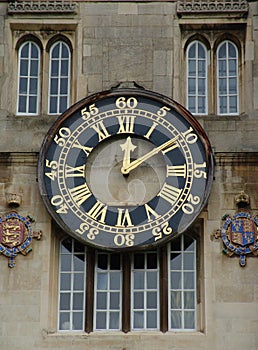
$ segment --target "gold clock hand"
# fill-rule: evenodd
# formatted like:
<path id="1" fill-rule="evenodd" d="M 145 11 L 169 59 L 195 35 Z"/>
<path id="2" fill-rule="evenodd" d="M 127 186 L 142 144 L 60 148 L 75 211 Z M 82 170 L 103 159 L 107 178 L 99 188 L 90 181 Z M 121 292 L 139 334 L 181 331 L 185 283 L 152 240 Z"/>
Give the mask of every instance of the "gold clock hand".
<path id="1" fill-rule="evenodd" d="M 169 148 L 176 142 L 177 138 L 177 137 L 174 138 L 153 149 L 151 151 L 137 159 L 131 162 L 127 165 L 125 166 L 123 165 L 121 169 L 122 174 L 125 175 L 129 174 L 129 172 L 137 167 L 145 161 L 154 155 L 161 151 L 164 151 Z"/>
<path id="2" fill-rule="evenodd" d="M 134 151 L 136 147 L 132 142 L 130 136 L 128 136 L 125 143 L 120 145 L 121 148 L 124 152 L 123 164 L 122 167 L 124 168 L 128 166 L 129 166 L 130 162 L 130 153 Z"/>

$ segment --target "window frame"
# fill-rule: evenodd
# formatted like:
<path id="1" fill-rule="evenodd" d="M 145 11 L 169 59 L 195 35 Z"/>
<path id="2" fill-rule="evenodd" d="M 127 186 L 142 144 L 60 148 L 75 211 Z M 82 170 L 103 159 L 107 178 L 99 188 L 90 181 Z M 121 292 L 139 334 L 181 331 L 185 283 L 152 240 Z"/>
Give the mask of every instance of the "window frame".
<path id="1" fill-rule="evenodd" d="M 221 41 L 217 47 L 216 52 L 216 90 L 217 108 L 217 112 L 218 116 L 230 116 L 239 115 L 239 98 L 240 100 L 239 91 L 239 51 L 237 46 L 232 40 L 226 39 Z M 225 75 L 226 83 L 226 94 L 225 96 L 227 101 L 226 106 L 226 112 L 221 112 L 220 101 L 220 79 L 222 79 L 220 75 L 220 66 L 219 62 L 220 62 L 219 56 L 220 50 L 225 43 L 226 45 L 226 58 L 223 60 L 226 61 L 226 77 Z M 230 113 L 230 106 L 229 99 L 231 95 L 229 89 L 229 79 L 233 77 L 236 79 L 236 93 L 233 95 L 236 96 L 236 111 Z M 230 60 L 228 52 L 229 52 L 229 45 L 233 45 L 232 46 L 235 50 L 236 57 L 232 58 L 236 61 L 235 67 L 236 65 L 236 74 L 233 76 L 229 75 L 229 60 Z"/>
<path id="2" fill-rule="evenodd" d="M 187 44 L 186 51 L 186 105 L 188 110 L 194 115 L 207 115 L 208 113 L 208 57 L 208 50 L 206 46 L 201 40 L 195 39 L 196 40 L 192 40 Z M 196 57 L 192 60 L 195 60 L 196 74 L 192 78 L 189 74 L 189 52 L 193 45 L 197 45 L 196 47 L 197 53 Z M 198 110 L 199 106 L 198 99 L 200 95 L 199 96 L 198 89 L 198 83 L 200 79 L 203 79 L 205 84 L 204 91 L 205 89 L 204 94 L 203 96 L 205 100 L 205 108 L 204 112 L 199 112 Z M 195 93 L 193 96 L 195 99 L 195 111 L 191 111 L 189 107 L 189 80 L 190 78 L 195 79 Z M 204 76 L 199 76 L 198 66 L 200 61 L 204 61 L 205 67 L 205 69 Z M 199 50 L 198 46 L 201 45 L 204 50 L 206 56 L 202 59 L 198 56 Z"/>
<path id="3" fill-rule="evenodd" d="M 95 324 L 95 295 L 96 275 L 95 270 L 97 253 L 110 254 L 110 252 L 102 251 L 98 251 L 91 247 L 86 247 L 86 258 L 85 262 L 86 268 L 85 295 L 85 317 L 82 331 L 87 333 L 96 332 L 121 332 L 125 333 L 147 332 L 152 331 L 165 333 L 166 332 L 176 331 L 170 328 L 169 313 L 169 276 L 169 244 L 158 248 L 153 252 L 157 252 L 159 258 L 157 258 L 158 267 L 158 293 L 159 293 L 157 309 L 158 314 L 157 329 L 144 328 L 133 329 L 132 321 L 133 322 L 131 305 L 133 305 L 132 290 L 133 283 L 131 278 L 132 270 L 133 252 L 128 252 L 122 253 L 120 263 L 122 267 L 121 291 L 122 297 L 120 301 L 121 308 L 120 315 L 121 324 L 119 329 L 96 329 Z M 199 286 L 197 282 L 200 268 L 198 255 L 200 242 L 198 238 L 201 233 L 199 224 L 197 228 L 198 233 L 191 230 L 191 234 L 186 234 L 195 242 L 196 250 L 195 260 L 196 266 L 196 271 L 195 298 L 196 302 L 195 307 L 195 321 L 196 329 L 189 329 L 196 332 L 200 329 L 199 325 L 200 315 L 199 316 L 201 303 L 200 296 Z M 189 330 L 179 329 L 175 330 L 178 332 L 184 332 Z M 60 328 L 58 323 L 58 331 L 63 332 Z M 58 321 L 59 319 L 59 307 L 58 305 Z M 61 248 L 62 240 L 60 243 L 60 252 Z M 67 331 L 76 332 L 70 329 Z M 179 236 L 181 241 L 181 236 Z"/>
<path id="4" fill-rule="evenodd" d="M 41 78 L 40 74 L 42 57 L 41 56 L 41 51 L 40 46 L 33 40 L 28 38 L 18 46 L 18 63 L 17 86 L 17 94 L 16 109 L 16 113 L 18 116 L 21 115 L 35 116 L 39 114 L 39 109 L 41 98 L 41 88 L 40 90 L 41 82 Z M 21 94 L 20 91 L 21 79 L 23 79 L 23 75 L 21 73 L 22 51 L 27 44 L 29 44 L 28 54 L 31 54 L 26 57 L 28 63 L 27 68 L 28 74 L 26 77 L 27 85 L 27 89 L 26 94 Z M 37 50 L 37 74 L 35 77 L 30 75 L 31 71 L 32 56 L 31 58 L 32 45 L 34 45 Z M 37 93 L 32 95 L 29 91 L 30 87 L 30 82 L 32 77 L 37 79 Z M 36 96 L 36 108 L 35 112 L 29 112 L 29 102 L 30 96 Z M 20 100 L 21 96 L 26 96 L 26 111 L 24 112 L 20 111 Z"/>
<path id="5" fill-rule="evenodd" d="M 51 43 L 49 50 L 48 73 L 48 115 L 58 115 L 62 113 L 69 107 L 70 101 L 70 92 L 71 70 L 71 50 L 68 44 L 64 40 L 60 39 Z M 67 81 L 67 94 L 60 94 L 61 86 L 60 81 L 65 78 Z M 68 70 L 66 78 L 61 74 L 62 66 L 62 62 L 68 60 L 67 66 L 68 64 Z M 55 112 L 51 112 L 51 97 L 56 96 L 57 100 L 57 108 Z M 57 81 L 57 94 L 51 94 L 52 87 L 51 83 L 54 76 Z M 53 60 L 58 62 L 58 73 L 56 76 L 52 75 Z M 60 45 L 59 50 L 59 54 L 58 59 L 53 59 L 52 54 L 53 51 L 57 45 Z M 60 104 L 60 99 L 66 95 L 66 107 L 61 111 Z M 66 59 L 62 56 L 63 46 L 67 49 L 68 53 L 68 58 Z"/>

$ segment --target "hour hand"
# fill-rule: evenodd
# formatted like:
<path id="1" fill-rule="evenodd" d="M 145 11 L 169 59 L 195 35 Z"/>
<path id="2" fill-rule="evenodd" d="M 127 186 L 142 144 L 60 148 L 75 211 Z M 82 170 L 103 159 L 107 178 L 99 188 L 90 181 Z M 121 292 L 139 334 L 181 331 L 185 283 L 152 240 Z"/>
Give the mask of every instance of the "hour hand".
<path id="1" fill-rule="evenodd" d="M 124 150 L 124 155 L 122 169 L 128 167 L 130 164 L 130 153 L 134 151 L 136 147 L 132 142 L 130 136 L 128 136 L 125 143 L 120 145 L 120 146 L 123 152 Z"/>

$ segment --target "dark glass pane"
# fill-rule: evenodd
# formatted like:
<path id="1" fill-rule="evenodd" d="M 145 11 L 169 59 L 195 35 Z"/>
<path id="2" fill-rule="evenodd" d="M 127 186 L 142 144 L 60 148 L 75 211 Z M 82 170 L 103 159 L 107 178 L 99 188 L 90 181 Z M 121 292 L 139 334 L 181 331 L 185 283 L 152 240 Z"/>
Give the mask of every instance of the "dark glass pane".
<path id="1" fill-rule="evenodd" d="M 74 251 L 75 253 L 79 252 L 84 253 L 85 251 L 85 246 L 79 242 L 78 241 L 74 241 Z"/>
<path id="2" fill-rule="evenodd" d="M 37 95 L 38 83 L 38 79 L 32 78 L 30 78 L 30 86 L 29 93 L 32 94 Z"/>
<path id="3" fill-rule="evenodd" d="M 66 77 L 68 76 L 69 68 L 69 61 L 67 60 L 62 60 L 61 63 L 61 76 L 65 76 Z"/>
<path id="4" fill-rule="evenodd" d="M 134 316 L 133 327 L 136 329 L 142 329 L 144 326 L 144 313 L 141 311 L 136 311 L 138 312 L 134 312 Z"/>
<path id="5" fill-rule="evenodd" d="M 226 60 L 221 60 L 223 61 L 219 61 L 219 77 L 226 77 L 227 75 L 227 67 Z"/>
<path id="6" fill-rule="evenodd" d="M 198 97 L 198 113 L 205 113 L 205 97 Z"/>
<path id="7" fill-rule="evenodd" d="M 31 61 L 30 70 L 30 76 L 37 77 L 38 77 L 38 61 L 33 60 Z"/>
<path id="8" fill-rule="evenodd" d="M 24 112 L 25 114 L 26 110 L 26 106 L 27 100 L 25 96 L 20 96 L 19 99 L 19 103 L 18 112 L 22 113 Z"/>
<path id="9" fill-rule="evenodd" d="M 97 276 L 97 289 L 100 290 L 107 290 L 108 282 L 108 274 L 106 273 L 98 273 Z"/>
<path id="10" fill-rule="evenodd" d="M 176 270 L 180 270 L 182 266 L 182 254 L 180 253 L 171 253 L 170 257 L 171 265 L 171 269 Z"/>
<path id="11" fill-rule="evenodd" d="M 71 297 L 70 293 L 60 293 L 60 304 L 59 306 L 60 310 L 69 310 L 70 308 L 70 295 Z"/>
<path id="12" fill-rule="evenodd" d="M 111 254 L 110 259 L 110 269 L 113 270 L 120 270 L 120 255 L 118 254 Z"/>
<path id="13" fill-rule="evenodd" d="M 196 74 L 196 61 L 194 60 L 189 60 L 188 63 L 188 72 L 189 76 L 195 76 Z"/>
<path id="14" fill-rule="evenodd" d="M 190 111 L 190 112 L 194 113 L 196 112 L 195 105 L 196 102 L 195 97 L 188 97 L 188 108 Z"/>
<path id="15" fill-rule="evenodd" d="M 58 79 L 53 78 L 51 79 L 50 90 L 50 94 L 53 95 L 57 95 L 58 93 Z"/>
<path id="16" fill-rule="evenodd" d="M 195 263 L 194 258 L 194 254 L 192 253 L 186 253 L 188 254 L 184 254 L 184 270 L 194 270 L 195 266 L 194 261 Z"/>
<path id="17" fill-rule="evenodd" d="M 192 238 L 188 236 L 185 235 L 184 238 L 184 250 L 187 251 L 192 251 L 193 253 L 194 249 L 194 242 Z"/>
<path id="18" fill-rule="evenodd" d="M 144 289 L 144 272 L 134 272 L 133 277 L 134 275 L 134 289 Z"/>
<path id="19" fill-rule="evenodd" d="M 237 96 L 232 96 L 229 98 L 230 108 L 230 113 L 237 113 Z"/>
<path id="20" fill-rule="evenodd" d="M 22 59 L 20 61 L 20 76 L 28 76 L 28 60 Z"/>
<path id="21" fill-rule="evenodd" d="M 96 315 L 96 328 L 99 329 L 106 329 L 106 312 L 97 312 Z"/>
<path id="22" fill-rule="evenodd" d="M 27 89 L 28 79 L 26 78 L 20 78 L 19 91 L 20 94 L 27 94 Z"/>
<path id="23" fill-rule="evenodd" d="M 60 43 L 56 44 L 55 46 L 52 50 L 52 55 L 51 53 L 52 57 L 53 58 L 59 58 L 59 53 Z"/>
<path id="24" fill-rule="evenodd" d="M 156 272 L 147 272 L 147 289 L 157 289 L 158 287 L 158 277 Z"/>
<path id="25" fill-rule="evenodd" d="M 66 78 L 61 78 L 60 81 L 60 94 L 65 95 L 67 95 L 68 91 L 68 79 Z"/>
<path id="26" fill-rule="evenodd" d="M 134 309 L 144 309 L 144 292 L 134 292 Z"/>
<path id="27" fill-rule="evenodd" d="M 28 58 L 29 52 L 29 43 L 26 43 L 21 50 L 21 57 L 23 57 Z"/>
<path id="28" fill-rule="evenodd" d="M 119 312 L 111 312 L 110 314 L 109 325 L 109 329 L 119 329 Z"/>
<path id="29" fill-rule="evenodd" d="M 67 273 L 66 274 L 62 273 L 60 277 L 60 290 L 70 290 L 71 288 L 71 274 Z"/>
<path id="30" fill-rule="evenodd" d="M 222 96 L 223 97 L 220 97 L 219 101 L 220 105 L 219 107 L 220 113 L 224 114 L 227 113 L 227 98 Z"/>
<path id="31" fill-rule="evenodd" d="M 110 289 L 113 290 L 119 290 L 120 288 L 120 279 L 121 273 L 119 272 L 110 272 Z"/>
<path id="32" fill-rule="evenodd" d="M 36 59 L 39 57 L 39 51 L 36 45 L 32 43 L 31 46 L 31 58 Z"/>
<path id="33" fill-rule="evenodd" d="M 62 312 L 61 314 L 60 312 L 59 325 L 60 325 L 59 328 L 61 330 L 69 330 L 70 328 L 70 314 L 66 312 Z"/>
<path id="34" fill-rule="evenodd" d="M 157 312 L 155 311 L 148 311 L 147 314 L 147 328 L 157 328 Z"/>
<path id="35" fill-rule="evenodd" d="M 57 113 L 57 98 L 55 97 L 51 97 L 50 100 L 50 113 Z"/>
<path id="36" fill-rule="evenodd" d="M 147 292 L 147 308 L 150 309 L 156 309 L 157 307 L 157 292 Z"/>
<path id="37" fill-rule="evenodd" d="M 134 254 L 134 269 L 144 269 L 144 254 L 142 253 L 136 253 L 138 254 Z"/>
<path id="38" fill-rule="evenodd" d="M 205 58 L 205 50 L 201 44 L 199 42 L 198 45 L 198 57 L 201 58 Z"/>
<path id="39" fill-rule="evenodd" d="M 219 52 L 219 56 L 218 54 L 219 58 L 226 58 L 226 43 L 225 43 L 220 47 Z"/>
<path id="40" fill-rule="evenodd" d="M 97 267 L 100 269 L 107 270 L 108 266 L 108 255 L 106 254 L 99 254 L 98 257 L 98 262 Z"/>
<path id="41" fill-rule="evenodd" d="M 101 309 L 105 310 L 107 307 L 107 293 L 103 292 L 98 292 L 97 295 L 97 309 Z"/>
<path id="42" fill-rule="evenodd" d="M 157 254 L 155 253 L 151 253 L 147 254 L 147 269 L 157 269 Z"/>
<path id="43" fill-rule="evenodd" d="M 60 97 L 60 102 L 59 113 L 63 113 L 67 108 L 67 101 L 68 101 L 66 96 L 62 97 Z"/>
<path id="44" fill-rule="evenodd" d="M 194 78 L 189 78 L 188 81 L 188 93 L 194 95 L 196 94 L 196 79 Z"/>
<path id="45" fill-rule="evenodd" d="M 77 273 L 75 274 L 74 275 L 74 287 L 73 285 L 74 290 L 83 290 L 84 288 L 84 274 L 82 273 Z"/>
<path id="46" fill-rule="evenodd" d="M 171 292 L 171 308 L 174 309 L 181 309 L 182 306 L 181 293 L 180 291 L 175 291 Z"/>
<path id="47" fill-rule="evenodd" d="M 110 309 L 115 309 L 115 310 L 119 309 L 120 303 L 120 293 L 116 292 L 117 293 L 110 293 Z"/>
<path id="48" fill-rule="evenodd" d="M 236 94 L 237 92 L 237 78 L 229 78 L 229 93 L 232 94 Z"/>
<path id="49" fill-rule="evenodd" d="M 174 251 L 181 251 L 181 237 L 179 237 L 175 239 L 171 242 L 171 250 Z"/>
<path id="50" fill-rule="evenodd" d="M 235 47 L 232 43 L 228 43 L 228 52 L 229 58 L 236 58 L 237 56 L 236 48 Z"/>
<path id="51" fill-rule="evenodd" d="M 71 257 L 73 256 L 69 255 L 63 254 L 61 256 L 61 271 L 71 271 L 71 264 L 72 260 Z"/>
<path id="52" fill-rule="evenodd" d="M 180 289 L 182 288 L 181 283 L 181 272 L 171 272 L 170 276 L 171 280 L 171 288 L 174 289 Z"/>
<path id="53" fill-rule="evenodd" d="M 59 61 L 53 60 L 51 62 L 51 77 L 58 77 L 59 75 Z"/>
<path id="54" fill-rule="evenodd" d="M 66 45 L 62 43 L 61 46 L 62 44 L 62 53 L 61 54 L 62 58 L 68 58 L 69 56 L 69 51 Z"/>
<path id="55" fill-rule="evenodd" d="M 237 74 L 237 61 L 234 59 L 230 59 L 228 63 L 230 64 L 228 64 L 229 68 L 229 76 L 236 76 Z"/>
<path id="56" fill-rule="evenodd" d="M 181 329 L 182 327 L 182 313 L 179 311 L 172 311 L 171 314 L 171 328 L 176 329 Z"/>
<path id="57" fill-rule="evenodd" d="M 83 313 L 81 312 L 74 312 L 73 315 L 73 330 L 83 330 Z"/>
<path id="58" fill-rule="evenodd" d="M 188 292 L 184 292 L 184 308 L 187 309 L 194 309 L 195 307 L 195 293 L 190 291 L 186 291 Z"/>
<path id="59" fill-rule="evenodd" d="M 71 253 L 72 251 L 72 239 L 70 238 L 65 239 L 63 242 L 62 240 L 61 249 L 61 253 Z"/>
<path id="60" fill-rule="evenodd" d="M 184 324 L 185 322 L 184 328 L 187 329 L 195 329 L 195 313 L 190 311 L 186 311 L 185 313 L 184 311 Z"/>
<path id="61" fill-rule="evenodd" d="M 194 277 L 194 273 L 192 272 L 184 272 L 184 288 L 187 289 L 194 289 L 195 285 Z"/>
<path id="62" fill-rule="evenodd" d="M 85 262 L 84 259 L 84 255 L 82 254 L 75 254 L 74 257 L 74 271 L 84 271 Z"/>
<path id="63" fill-rule="evenodd" d="M 36 113 L 37 109 L 37 97 L 35 96 L 30 96 L 29 99 L 29 113 Z"/>
<path id="64" fill-rule="evenodd" d="M 206 73 L 206 61 L 204 60 L 200 60 L 202 61 L 198 61 L 198 76 L 201 77 L 205 77 Z"/>
<path id="65" fill-rule="evenodd" d="M 191 58 L 196 58 L 196 43 L 195 43 L 191 45 L 191 47 L 188 52 L 188 57 Z"/>
<path id="66" fill-rule="evenodd" d="M 219 90 L 220 94 L 226 94 L 227 92 L 227 79 L 225 78 L 220 78 L 219 81 Z"/>
<path id="67" fill-rule="evenodd" d="M 83 305 L 84 295 L 83 293 L 74 293 L 73 296 L 73 310 L 81 310 L 83 309 Z"/>

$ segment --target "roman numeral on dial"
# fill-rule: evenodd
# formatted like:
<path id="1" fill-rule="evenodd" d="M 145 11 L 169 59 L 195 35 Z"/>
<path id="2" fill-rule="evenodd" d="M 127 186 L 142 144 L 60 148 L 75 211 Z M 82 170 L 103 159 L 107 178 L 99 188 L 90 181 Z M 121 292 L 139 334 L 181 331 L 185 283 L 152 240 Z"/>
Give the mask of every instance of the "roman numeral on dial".
<path id="1" fill-rule="evenodd" d="M 92 219 L 97 220 L 104 224 L 105 224 L 105 220 L 107 211 L 107 205 L 106 205 L 99 201 L 97 201 L 87 213 Z"/>
<path id="2" fill-rule="evenodd" d="M 134 132 L 134 128 L 135 116 L 131 116 L 127 115 L 125 116 L 117 116 L 117 117 L 119 124 L 119 129 L 117 133 L 132 133 Z"/>
<path id="3" fill-rule="evenodd" d="M 110 135 L 103 122 L 104 121 L 101 121 L 99 122 L 94 125 L 92 125 L 92 128 L 98 133 L 99 141 L 99 142 L 110 136 Z"/>
<path id="4" fill-rule="evenodd" d="M 170 185 L 166 183 L 163 186 L 163 187 L 158 195 L 159 196 L 161 197 L 172 205 L 176 202 L 180 195 L 182 191 L 182 190 Z"/>
<path id="5" fill-rule="evenodd" d="M 182 164 L 184 165 L 179 165 L 167 166 L 167 177 L 170 176 L 174 176 L 179 177 L 177 176 L 184 177 L 185 179 L 186 175 L 186 164 Z"/>
<path id="6" fill-rule="evenodd" d="M 77 186 L 71 189 L 69 189 L 70 194 L 72 197 L 74 201 L 77 205 L 80 205 L 86 201 L 92 194 L 86 183 L 83 184 L 78 186 Z"/>
<path id="7" fill-rule="evenodd" d="M 135 226 L 132 223 L 130 215 L 128 209 L 118 208 L 118 213 L 116 226 L 122 227 Z"/>
<path id="8" fill-rule="evenodd" d="M 80 166 L 76 167 L 72 167 L 68 165 L 66 165 L 65 170 L 65 176 L 66 178 L 73 177 L 85 177 L 85 165 Z"/>

